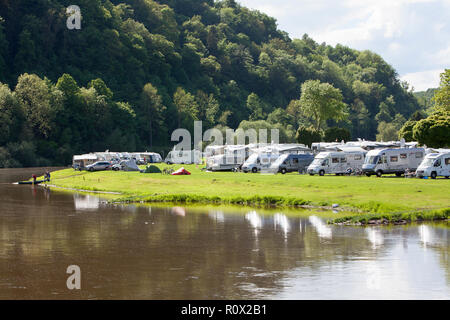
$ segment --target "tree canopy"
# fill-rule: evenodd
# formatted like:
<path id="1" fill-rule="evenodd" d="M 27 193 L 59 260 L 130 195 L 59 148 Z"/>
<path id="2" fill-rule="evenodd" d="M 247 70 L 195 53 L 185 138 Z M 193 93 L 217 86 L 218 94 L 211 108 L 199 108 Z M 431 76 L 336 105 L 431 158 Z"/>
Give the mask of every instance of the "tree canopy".
<path id="1" fill-rule="evenodd" d="M 405 83 L 400 82 L 396 71 L 376 53 L 356 50 L 339 44 L 335 46 L 317 43 L 306 34 L 300 39 L 291 39 L 286 32 L 279 30 L 275 19 L 259 11 L 246 8 L 232 0 L 78 0 L 77 5 L 81 8 L 82 21 L 81 30 L 69 30 L 66 26 L 68 0 L 16 0 L 0 2 L 0 80 L 3 98 L 0 109 L 17 110 L 17 116 L 8 114 L 1 117 L 1 128 L 14 128 L 23 125 L 14 138 L 9 135 L 0 146 L 6 156 L 14 149 L 29 154 L 35 152 L 36 162 L 66 164 L 72 153 L 118 148 L 132 151 L 170 147 L 170 132 L 181 126 L 191 130 L 194 120 L 202 120 L 205 127 L 226 126 L 236 129 L 244 121 L 282 124 L 287 141 L 294 141 L 297 129 L 302 126 L 325 130 L 331 126 L 349 129 L 352 138 L 376 139 L 380 121 L 394 125 L 397 113 L 407 119 L 417 110 L 425 110 Z M 7 144 L 27 142 L 23 148 Z M 447 101 L 437 97 L 439 106 Z"/>

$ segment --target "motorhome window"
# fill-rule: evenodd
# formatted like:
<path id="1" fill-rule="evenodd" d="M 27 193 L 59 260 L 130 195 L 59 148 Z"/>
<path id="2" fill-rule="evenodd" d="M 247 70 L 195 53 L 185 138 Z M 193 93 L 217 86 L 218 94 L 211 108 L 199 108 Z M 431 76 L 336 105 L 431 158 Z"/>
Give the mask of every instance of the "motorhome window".
<path id="1" fill-rule="evenodd" d="M 380 156 L 369 156 L 371 157 L 367 157 L 365 161 L 366 164 L 374 164 L 378 163 L 379 157 Z"/>
<path id="2" fill-rule="evenodd" d="M 342 163 L 346 163 L 347 161 L 347 159 L 345 158 L 341 158 L 340 161 Z"/>
<path id="3" fill-rule="evenodd" d="M 434 166 L 437 167 L 441 166 L 441 160 L 439 159 L 435 162 Z"/>
<path id="4" fill-rule="evenodd" d="M 327 158 L 324 162 L 323 160 L 322 166 L 327 166 L 329 164 L 329 160 Z"/>
<path id="5" fill-rule="evenodd" d="M 400 159 L 406 159 L 407 158 L 407 154 L 400 154 Z"/>
<path id="6" fill-rule="evenodd" d="M 391 162 L 398 162 L 398 156 L 391 156 L 390 159 Z"/>
<path id="7" fill-rule="evenodd" d="M 416 158 L 422 158 L 423 157 L 423 153 L 421 152 L 417 152 L 416 154 Z"/>
<path id="8" fill-rule="evenodd" d="M 446 158 L 445 160 L 445 164 L 448 165 L 450 164 L 450 158 Z"/>
<path id="9" fill-rule="evenodd" d="M 298 164 L 299 163 L 299 159 L 298 158 L 294 158 L 293 161 L 294 164 Z"/>
<path id="10" fill-rule="evenodd" d="M 332 158 L 332 163 L 339 163 L 339 158 Z"/>

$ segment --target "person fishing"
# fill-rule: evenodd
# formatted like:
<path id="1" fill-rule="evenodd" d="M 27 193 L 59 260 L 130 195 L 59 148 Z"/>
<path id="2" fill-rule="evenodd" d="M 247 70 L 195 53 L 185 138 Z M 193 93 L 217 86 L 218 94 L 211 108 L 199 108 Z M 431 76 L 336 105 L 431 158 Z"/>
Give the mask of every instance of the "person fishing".
<path id="1" fill-rule="evenodd" d="M 45 173 L 45 179 L 47 182 L 51 182 L 50 181 L 51 176 L 49 171 L 47 170 Z"/>

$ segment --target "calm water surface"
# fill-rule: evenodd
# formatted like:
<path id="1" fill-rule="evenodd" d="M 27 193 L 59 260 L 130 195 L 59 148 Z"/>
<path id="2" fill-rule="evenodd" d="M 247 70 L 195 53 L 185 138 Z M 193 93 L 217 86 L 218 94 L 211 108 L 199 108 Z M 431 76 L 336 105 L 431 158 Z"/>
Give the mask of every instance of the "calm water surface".
<path id="1" fill-rule="evenodd" d="M 26 179 L 33 173 L 43 173 L 42 169 L 0 170 L 0 299 L 367 299 L 450 299 L 449 223 L 429 224 L 383 228 L 369 228 L 329 226 L 316 216 L 301 218 L 280 212 L 269 214 L 253 209 L 244 210 L 240 209 L 158 208 L 108 205 L 98 197 L 52 191 L 39 187 L 11 185 L 10 182 Z M 68 265 L 80 265 L 82 277 L 80 291 L 69 291 L 66 286 Z"/>

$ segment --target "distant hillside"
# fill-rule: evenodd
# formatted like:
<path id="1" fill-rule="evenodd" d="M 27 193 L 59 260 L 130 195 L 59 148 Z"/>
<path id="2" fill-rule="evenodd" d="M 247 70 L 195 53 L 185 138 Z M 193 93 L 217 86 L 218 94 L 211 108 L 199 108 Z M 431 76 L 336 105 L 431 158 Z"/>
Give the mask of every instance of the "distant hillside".
<path id="1" fill-rule="evenodd" d="M 151 146 L 164 146 L 169 144 L 171 131 L 180 125 L 187 126 L 195 119 L 203 120 L 208 127 L 219 125 L 237 128 L 243 120 L 270 120 L 275 123 L 278 115 L 283 114 L 292 100 L 300 99 L 300 87 L 306 80 L 315 79 L 329 83 L 342 91 L 345 103 L 349 105 L 350 117 L 337 125 L 348 128 L 354 138 L 375 139 L 378 123 L 376 117 L 381 111 L 384 118 L 393 119 L 399 114 L 403 120 L 421 108 L 417 100 L 400 81 L 395 70 L 378 55 L 369 51 L 359 51 L 340 45 L 335 47 L 317 43 L 307 35 L 300 39 L 290 39 L 286 32 L 278 29 L 276 20 L 262 13 L 241 6 L 233 0 L 218 1 L 180 0 L 131 0 L 126 2 L 119 0 L 77 0 L 83 17 L 81 30 L 67 30 L 65 9 L 74 1 L 64 0 L 0 0 L 0 15 L 3 20 L 0 29 L 0 82 L 6 83 L 13 91 L 19 76 L 25 73 L 46 77 L 54 86 L 63 74 L 70 74 L 76 82 L 76 86 L 90 88 L 90 80 L 101 78 L 113 95 L 110 100 L 128 102 L 130 109 L 135 115 L 133 129 L 126 134 L 123 128 L 116 128 L 115 136 L 134 143 L 122 147 L 145 149 Z M 52 137 L 34 133 L 35 145 L 42 139 L 60 146 L 64 144 L 73 152 L 88 151 L 94 145 L 98 148 L 109 148 L 110 144 L 105 141 L 113 132 L 106 128 L 104 139 L 93 144 L 87 130 L 79 133 L 82 120 L 68 119 L 68 125 L 77 121 L 81 123 L 70 130 L 64 138 L 56 128 Z M 308 119 L 290 114 L 282 125 L 295 130 Z M 70 110 L 66 101 L 61 110 Z M 257 103 L 258 113 L 253 109 Z M 118 124 L 112 121 L 112 128 Z"/>
<path id="2" fill-rule="evenodd" d="M 422 109 L 425 110 L 429 109 L 433 107 L 434 107 L 434 102 L 433 104 L 432 99 L 438 89 L 439 88 L 431 88 L 425 91 L 417 92 L 413 93 Z"/>

